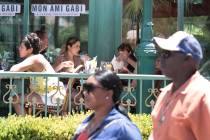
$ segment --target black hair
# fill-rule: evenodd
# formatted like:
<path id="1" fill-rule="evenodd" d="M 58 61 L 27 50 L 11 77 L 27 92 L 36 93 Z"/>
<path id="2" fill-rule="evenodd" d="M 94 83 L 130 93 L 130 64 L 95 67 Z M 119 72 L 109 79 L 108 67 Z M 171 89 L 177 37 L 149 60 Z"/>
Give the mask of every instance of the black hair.
<path id="1" fill-rule="evenodd" d="M 137 61 L 137 60 L 134 54 L 134 51 L 129 43 L 121 43 L 117 50 L 119 51 L 117 52 L 121 51 L 125 51 L 126 50 L 129 54 L 130 52 L 129 58 L 133 60 L 133 61 Z"/>
<path id="2" fill-rule="evenodd" d="M 47 34 L 45 31 L 41 30 L 36 30 L 35 32 L 37 35 L 41 40 L 44 39 Z"/>
<path id="3" fill-rule="evenodd" d="M 106 89 L 108 90 L 112 90 L 113 92 L 113 96 L 112 98 L 114 103 L 117 103 L 119 100 L 122 90 L 122 84 L 120 78 L 116 75 L 117 74 L 113 72 L 108 70 L 106 71 L 107 70 L 104 70 L 96 72 L 94 76 L 97 81 Z"/>
<path id="4" fill-rule="evenodd" d="M 31 33 L 27 35 L 26 35 L 22 41 L 20 42 L 23 43 L 26 47 L 28 49 L 33 48 L 33 52 L 31 53 L 36 54 L 38 54 L 40 49 L 40 39 L 37 35 L 36 33 Z"/>
<path id="5" fill-rule="evenodd" d="M 68 50 L 68 46 L 69 44 L 71 48 L 76 42 L 80 41 L 80 39 L 76 37 L 69 37 L 66 42 L 65 50 L 67 51 Z"/>
<path id="6" fill-rule="evenodd" d="M 120 46 L 118 47 L 118 51 L 124 51 L 125 50 L 132 54 L 134 53 L 134 52 L 130 44 L 128 43 L 124 43 L 120 44 Z"/>
<path id="7" fill-rule="evenodd" d="M 99 82 L 105 89 L 110 90 L 114 91 L 113 92 L 113 96 L 112 97 L 114 104 L 115 102 L 115 107 L 118 111 L 124 115 L 129 119 L 130 119 L 125 108 L 123 108 L 120 104 L 120 96 L 122 92 L 123 88 L 123 86 L 119 77 L 120 76 L 116 76 L 118 75 L 112 71 L 108 70 L 100 70 L 102 71 L 97 71 L 94 75 L 94 76 L 98 83 Z"/>

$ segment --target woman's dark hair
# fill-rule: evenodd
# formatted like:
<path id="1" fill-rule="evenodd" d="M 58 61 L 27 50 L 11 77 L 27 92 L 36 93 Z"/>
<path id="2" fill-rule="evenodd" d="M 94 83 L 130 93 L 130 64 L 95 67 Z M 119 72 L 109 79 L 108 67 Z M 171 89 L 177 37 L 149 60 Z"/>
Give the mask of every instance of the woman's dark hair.
<path id="1" fill-rule="evenodd" d="M 134 53 L 134 52 L 130 44 L 128 43 L 124 43 L 120 44 L 120 46 L 118 47 L 118 51 L 124 51 L 125 50 L 132 54 Z"/>
<path id="2" fill-rule="evenodd" d="M 42 30 L 36 30 L 35 32 L 40 39 L 43 40 L 46 36 L 47 34 L 48 33 Z"/>
<path id="3" fill-rule="evenodd" d="M 120 78 L 116 75 L 117 74 L 113 72 L 108 70 L 109 71 L 103 70 L 101 71 L 96 72 L 94 76 L 97 81 L 106 89 L 108 90 L 112 90 L 113 92 L 113 96 L 112 98 L 114 103 L 117 103 L 119 101 L 122 90 L 122 84 Z"/>
<path id="4" fill-rule="evenodd" d="M 134 52 L 130 44 L 128 43 L 122 43 L 118 48 L 118 52 L 121 51 L 125 51 L 126 50 L 129 54 L 130 52 L 129 57 L 129 58 L 136 62 L 137 62 L 137 59 L 135 55 L 134 56 Z M 133 73 L 135 70 L 135 68 L 131 65 L 129 63 L 127 67 L 129 71 Z"/>
<path id="5" fill-rule="evenodd" d="M 121 51 L 125 51 L 126 50 L 129 54 L 130 52 L 129 59 L 130 57 L 133 61 L 137 61 L 136 56 L 135 58 L 134 52 L 130 44 L 128 43 L 124 43 L 120 44 L 120 46 L 118 48 L 118 52 Z"/>
<path id="6" fill-rule="evenodd" d="M 116 109 L 121 113 L 127 117 L 129 119 L 130 119 L 128 115 L 127 116 L 127 112 L 126 109 L 121 106 L 120 105 L 120 96 L 123 89 L 123 87 L 120 79 L 117 75 L 117 74 L 109 70 L 101 70 L 103 71 L 99 71 L 94 74 L 95 79 L 106 89 L 108 90 L 112 90 L 113 91 L 113 95 L 112 97 L 113 101 L 115 104 Z"/>
<path id="7" fill-rule="evenodd" d="M 31 53 L 36 54 L 38 54 L 40 49 L 40 39 L 37 35 L 36 33 L 31 33 L 27 35 L 26 35 L 22 41 L 21 43 L 23 43 L 25 45 L 27 49 L 33 48 L 33 52 Z"/>
<path id="8" fill-rule="evenodd" d="M 65 50 L 67 51 L 68 50 L 68 46 L 69 44 L 71 48 L 76 42 L 80 41 L 80 39 L 76 37 L 69 37 L 66 42 Z"/>

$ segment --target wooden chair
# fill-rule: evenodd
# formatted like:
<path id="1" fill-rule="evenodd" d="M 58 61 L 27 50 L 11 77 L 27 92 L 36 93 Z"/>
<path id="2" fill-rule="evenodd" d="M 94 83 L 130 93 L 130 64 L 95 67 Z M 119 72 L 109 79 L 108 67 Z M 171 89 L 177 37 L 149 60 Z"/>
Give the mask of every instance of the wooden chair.
<path id="1" fill-rule="evenodd" d="M 84 107 L 84 98 L 82 92 L 82 85 L 78 85 L 75 90 L 73 87 L 72 89 L 72 85 L 74 85 L 75 81 L 75 79 L 72 80 L 71 78 L 68 82 L 68 86 L 66 95 L 64 99 L 64 104 L 63 102 L 62 110 L 63 114 L 66 114 L 74 112 L 80 112 L 81 105 L 82 106 Z M 71 97 L 69 97 L 70 93 L 69 95 L 69 89 L 71 89 Z M 69 99 L 71 100 L 71 104 L 69 103 Z M 69 109 L 70 108 L 72 109 Z"/>
<path id="2" fill-rule="evenodd" d="M 58 115 L 64 115 L 68 114 L 69 110 L 69 99 L 71 99 L 71 110 L 69 111 L 75 110 L 73 111 L 77 112 L 80 104 L 82 102 L 83 105 L 84 103 L 84 99 L 82 99 L 82 87 L 80 86 L 79 85 L 75 91 L 75 89 L 71 88 L 73 84 L 74 84 L 74 80 L 70 79 L 68 82 L 68 84 L 67 89 L 66 89 L 64 98 L 62 103 L 55 105 L 47 105 L 47 114 Z M 34 103 L 29 99 L 33 94 L 34 93 L 33 88 L 30 88 L 31 90 L 27 97 L 27 100 L 24 105 L 26 111 L 28 115 L 33 115 L 37 116 L 44 112 L 45 112 L 45 104 L 41 103 L 37 103 L 35 100 Z M 71 92 L 71 97 L 69 97 L 69 90 L 70 88 L 72 89 Z M 52 97 L 53 99 L 53 96 Z"/>

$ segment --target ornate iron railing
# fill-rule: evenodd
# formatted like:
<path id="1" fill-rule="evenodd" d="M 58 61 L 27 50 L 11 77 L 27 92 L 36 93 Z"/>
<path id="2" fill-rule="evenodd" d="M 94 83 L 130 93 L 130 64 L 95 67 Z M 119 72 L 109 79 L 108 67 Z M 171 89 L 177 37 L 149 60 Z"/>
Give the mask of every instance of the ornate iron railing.
<path id="1" fill-rule="evenodd" d="M 20 114 L 24 114 L 25 112 L 34 115 L 37 115 L 42 112 L 42 115 L 46 116 L 50 113 L 58 115 L 62 115 L 67 113 L 71 113 L 75 111 L 86 111 L 85 104 L 82 93 L 82 89 L 84 81 L 92 74 L 76 73 L 46 73 L 24 72 L 0 72 L 1 86 L 0 93 L 2 100 L 0 105 L 4 104 L 9 108 L 8 111 L 10 113 L 15 113 L 12 106 L 16 103 L 20 102 Z M 120 102 L 128 111 L 135 112 L 135 108 L 140 108 L 140 113 L 142 113 L 143 106 L 146 106 L 147 108 L 152 110 L 155 104 L 156 99 L 159 93 L 159 88 L 166 86 L 170 81 L 165 76 L 161 75 L 152 75 L 130 74 L 118 74 L 121 80 L 126 80 L 127 84 L 124 85 L 124 89 L 121 96 Z M 38 103 L 36 98 L 31 98 L 30 95 L 32 95 L 37 87 L 41 91 L 43 99 L 45 102 L 45 104 Z M 68 79 L 68 83 L 65 88 L 60 81 L 63 77 Z M 78 79 L 80 84 L 73 88 L 74 79 Z M 34 79 L 38 79 L 38 81 L 43 84 L 39 85 L 34 84 Z M 149 82 L 149 87 L 145 90 L 144 82 Z M 137 85 L 133 87 L 132 82 L 132 81 L 137 81 Z M 6 79 L 8 82 L 1 82 Z M 50 93 L 52 96 L 48 97 Z M 47 103 L 51 102 L 51 104 Z"/>

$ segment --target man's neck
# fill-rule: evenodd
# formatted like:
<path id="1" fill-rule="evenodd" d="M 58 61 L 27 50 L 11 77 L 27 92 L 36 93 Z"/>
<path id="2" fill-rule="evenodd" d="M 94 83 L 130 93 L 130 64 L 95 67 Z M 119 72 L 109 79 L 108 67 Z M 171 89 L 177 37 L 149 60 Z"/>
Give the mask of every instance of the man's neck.
<path id="1" fill-rule="evenodd" d="M 172 79 L 173 83 L 172 92 L 174 92 L 182 86 L 186 81 L 190 79 L 191 76 L 195 74 L 196 70 L 192 70 L 194 71 L 187 71 L 177 75 L 176 77 Z"/>

